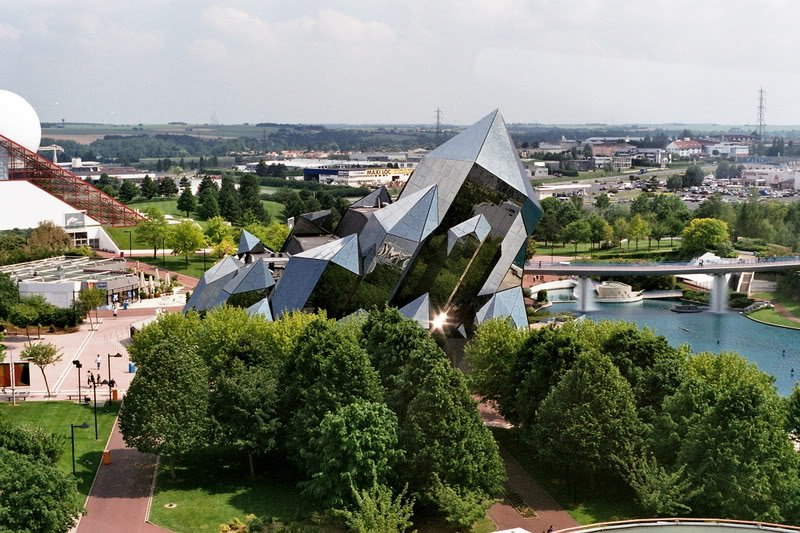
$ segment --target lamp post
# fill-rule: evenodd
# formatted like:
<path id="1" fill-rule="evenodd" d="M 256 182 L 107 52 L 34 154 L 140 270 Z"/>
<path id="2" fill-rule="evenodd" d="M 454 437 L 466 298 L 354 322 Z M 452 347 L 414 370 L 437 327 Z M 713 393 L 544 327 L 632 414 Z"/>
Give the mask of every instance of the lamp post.
<path id="1" fill-rule="evenodd" d="M 112 398 L 112 380 L 111 373 L 110 358 L 114 357 L 115 358 L 121 358 L 124 356 L 119 352 L 115 354 L 107 354 L 108 377 L 109 393 L 109 402 Z"/>
<path id="2" fill-rule="evenodd" d="M 96 394 L 97 382 L 92 383 L 94 406 L 94 418 L 95 436 L 95 440 L 99 440 L 98 430 L 97 407 L 97 396 Z"/>
<path id="3" fill-rule="evenodd" d="M 165 270 L 166 269 L 165 256 L 166 236 L 165 234 L 162 240 L 162 266 Z"/>
<path id="4" fill-rule="evenodd" d="M 76 428 L 85 429 L 89 428 L 89 424 L 85 422 L 79 425 L 70 424 L 71 428 L 71 439 L 72 461 L 72 472 L 74 476 L 76 474 L 75 453 L 75 444 L 74 429 Z"/>
<path id="5" fill-rule="evenodd" d="M 82 401 L 81 386 L 81 371 L 82 365 L 79 360 L 73 360 L 73 364 L 76 368 L 77 372 L 78 388 L 78 402 L 80 405 Z"/>

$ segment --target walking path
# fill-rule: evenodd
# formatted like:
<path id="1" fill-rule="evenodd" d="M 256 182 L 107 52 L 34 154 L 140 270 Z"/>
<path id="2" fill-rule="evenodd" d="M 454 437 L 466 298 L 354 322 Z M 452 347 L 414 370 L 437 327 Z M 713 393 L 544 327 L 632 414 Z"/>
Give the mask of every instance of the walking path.
<path id="1" fill-rule="evenodd" d="M 108 445 L 111 455 L 111 463 L 107 465 L 102 464 L 99 468 L 86 505 L 87 513 L 81 519 L 77 528 L 77 533 L 104 533 L 111 531 L 118 533 L 170 533 L 167 530 L 146 522 L 150 504 L 156 467 L 156 455 L 142 453 L 125 445 L 116 421 Z"/>
<path id="2" fill-rule="evenodd" d="M 525 504 L 535 511 L 536 516 L 531 518 L 525 518 L 511 505 L 506 501 L 499 502 L 490 507 L 488 515 L 494 522 L 498 530 L 522 528 L 534 533 L 547 531 L 551 526 L 556 531 L 580 525 L 539 485 L 535 482 L 525 470 L 511 455 L 506 449 L 500 446 L 500 453 L 504 462 L 507 478 L 505 485 L 507 490 L 519 496 Z M 477 406 L 485 425 L 490 426 L 507 428 L 511 427 L 490 404 L 482 402 Z"/>

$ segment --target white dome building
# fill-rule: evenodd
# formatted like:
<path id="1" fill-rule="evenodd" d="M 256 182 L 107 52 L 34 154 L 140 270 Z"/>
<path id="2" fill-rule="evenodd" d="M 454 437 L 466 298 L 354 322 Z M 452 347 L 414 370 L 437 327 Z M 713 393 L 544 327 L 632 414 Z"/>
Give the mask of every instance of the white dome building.
<path id="1" fill-rule="evenodd" d="M 32 106 L 22 97 L 12 92 L 0 88 L 0 230 L 35 228 L 40 222 L 49 221 L 65 229 L 72 239 L 74 245 L 87 245 L 93 248 L 119 252 L 118 247 L 104 230 L 100 221 L 87 213 L 91 208 L 88 202 L 97 196 L 93 207 L 101 206 L 99 213 L 104 209 L 128 209 L 112 198 L 108 197 L 76 176 L 68 174 L 37 155 L 42 133 L 38 115 Z M 62 195 L 58 190 L 66 191 Z"/>

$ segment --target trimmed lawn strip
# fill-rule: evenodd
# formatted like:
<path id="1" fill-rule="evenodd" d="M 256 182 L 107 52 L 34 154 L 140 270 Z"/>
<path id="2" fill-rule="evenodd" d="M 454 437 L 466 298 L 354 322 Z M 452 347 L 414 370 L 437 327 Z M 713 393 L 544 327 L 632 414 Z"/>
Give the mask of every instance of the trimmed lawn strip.
<path id="1" fill-rule="evenodd" d="M 800 329 L 800 323 L 791 320 L 783 316 L 773 309 L 762 309 L 746 315 L 747 316 L 759 321 L 769 324 L 783 326 L 795 329 Z"/>
<path id="2" fill-rule="evenodd" d="M 274 517 L 284 522 L 302 520 L 315 508 L 302 497 L 296 486 L 298 479 L 296 474 L 275 459 L 274 464 L 260 465 L 262 474 L 254 480 L 249 479 L 244 458 L 209 453 L 199 455 L 190 463 L 176 465 L 177 481 L 172 481 L 168 468 L 162 463 L 158 476 L 149 519 L 153 523 L 167 528 L 177 533 L 203 531 L 216 533 L 220 524 L 226 523 L 235 518 L 242 520 L 250 513 L 260 517 Z M 165 504 L 175 504 L 174 509 L 165 508 Z"/>
<path id="3" fill-rule="evenodd" d="M 134 257 L 132 261 L 139 261 L 157 267 L 161 269 L 165 268 L 170 271 L 198 278 L 202 276 L 206 269 L 211 267 L 218 259 L 212 255 L 207 255 L 205 259 L 205 270 L 204 267 L 204 260 L 203 256 L 194 255 L 189 257 L 188 268 L 185 257 L 165 254 L 163 263 L 161 254 L 155 259 L 151 256 L 144 257 L 140 256 Z"/>
<path id="4" fill-rule="evenodd" d="M 18 402 L 16 407 L 6 403 L 0 405 L 0 414 L 16 424 L 40 427 L 52 433 L 66 436 L 64 452 L 57 465 L 63 472 L 72 473 L 72 463 L 70 433 L 70 423 L 78 425 L 86 422 L 91 426 L 87 429 L 75 428 L 76 476 L 78 480 L 78 490 L 84 497 L 88 495 L 119 408 L 118 404 L 101 406 L 99 397 L 102 391 L 106 399 L 107 388 L 98 389 L 98 417 L 99 439 L 95 441 L 93 407 L 70 402 L 54 401 L 43 402 L 33 401 Z"/>
<path id="5" fill-rule="evenodd" d="M 621 246 L 608 249 L 595 248 L 590 257 L 590 243 L 578 243 L 576 254 L 575 244 L 557 245 L 551 248 L 538 241 L 536 253 L 541 256 L 551 255 L 560 256 L 569 256 L 579 260 L 595 260 L 621 258 L 636 259 L 645 259 L 651 261 L 666 259 L 675 261 L 675 257 L 663 257 L 674 255 L 680 245 L 680 240 L 671 245 L 669 237 L 660 241 L 660 247 L 656 247 L 656 242 L 652 241 L 652 246 L 648 249 L 646 240 L 640 241 L 638 252 L 635 243 L 631 243 L 630 249 Z"/>
<path id="6" fill-rule="evenodd" d="M 593 488 L 590 475 L 579 475 L 576 492 L 564 473 L 536 461 L 534 449 L 518 439 L 516 430 L 510 429 L 492 428 L 492 432 L 499 444 L 509 451 L 531 477 L 559 503 L 579 524 L 584 525 L 602 522 L 625 520 L 642 517 L 642 512 L 634 502 L 634 496 L 630 488 L 617 480 L 597 480 Z"/>

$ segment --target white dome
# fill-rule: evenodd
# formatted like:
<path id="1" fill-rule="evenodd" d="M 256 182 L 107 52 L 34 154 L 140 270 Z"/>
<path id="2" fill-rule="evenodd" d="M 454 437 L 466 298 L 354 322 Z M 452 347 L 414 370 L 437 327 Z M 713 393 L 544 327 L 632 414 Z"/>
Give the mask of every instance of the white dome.
<path id="1" fill-rule="evenodd" d="M 0 134 L 34 152 L 38 150 L 41 139 L 41 126 L 38 115 L 32 106 L 22 97 L 9 91 L 0 89 Z"/>

